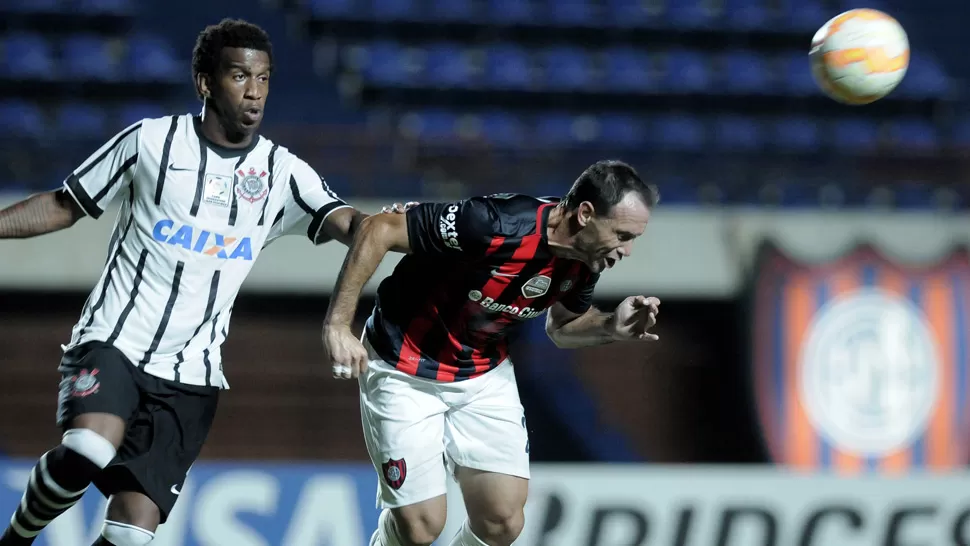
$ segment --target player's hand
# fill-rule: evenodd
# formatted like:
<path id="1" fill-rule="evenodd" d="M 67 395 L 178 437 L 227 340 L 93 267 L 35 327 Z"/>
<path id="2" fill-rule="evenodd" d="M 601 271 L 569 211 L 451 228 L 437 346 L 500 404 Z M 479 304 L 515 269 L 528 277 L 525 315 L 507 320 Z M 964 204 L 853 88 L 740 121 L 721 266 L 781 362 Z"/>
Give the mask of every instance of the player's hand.
<path id="1" fill-rule="evenodd" d="M 615 310 L 613 320 L 611 325 L 614 338 L 619 340 L 632 339 L 658 341 L 660 337 L 647 331 L 656 324 L 659 313 L 660 300 L 655 297 L 647 297 L 640 295 L 626 298 Z"/>
<path id="2" fill-rule="evenodd" d="M 347 379 L 356 378 L 367 369 L 368 357 L 367 351 L 358 338 L 346 327 L 330 327 L 324 326 L 323 339 L 326 352 L 332 363 L 334 377 L 340 379 Z"/>
<path id="3" fill-rule="evenodd" d="M 420 203 L 414 202 L 408 202 L 403 204 L 399 203 L 394 203 L 389 206 L 384 206 L 382 209 L 382 213 L 403 213 Z"/>

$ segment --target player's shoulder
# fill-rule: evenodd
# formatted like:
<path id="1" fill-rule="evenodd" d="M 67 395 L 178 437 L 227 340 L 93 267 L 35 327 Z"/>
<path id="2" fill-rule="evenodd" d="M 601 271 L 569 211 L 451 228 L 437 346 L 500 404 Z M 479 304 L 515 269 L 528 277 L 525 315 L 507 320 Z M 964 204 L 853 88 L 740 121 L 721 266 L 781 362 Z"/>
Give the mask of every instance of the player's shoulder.
<path id="1" fill-rule="evenodd" d="M 477 211 L 476 217 L 488 222 L 494 235 L 499 235 L 510 237 L 527 235 L 535 230 L 538 210 L 545 204 L 558 202 L 558 198 L 539 198 L 523 194 L 509 193 L 501 193 L 470 198 L 468 202 L 469 207 Z"/>

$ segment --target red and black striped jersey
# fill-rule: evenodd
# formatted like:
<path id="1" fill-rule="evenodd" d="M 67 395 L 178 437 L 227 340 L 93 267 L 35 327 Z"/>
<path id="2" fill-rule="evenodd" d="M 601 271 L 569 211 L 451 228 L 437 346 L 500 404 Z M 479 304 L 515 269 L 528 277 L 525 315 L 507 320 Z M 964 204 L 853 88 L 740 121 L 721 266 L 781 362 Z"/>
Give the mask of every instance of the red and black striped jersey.
<path id="1" fill-rule="evenodd" d="M 590 306 L 597 277 L 582 262 L 555 257 L 549 249 L 546 230 L 549 214 L 557 202 L 517 194 L 502 194 L 447 203 L 425 203 L 409 209 L 406 216 L 411 253 L 402 258 L 392 274 L 379 284 L 376 305 L 365 327 L 368 340 L 381 357 L 406 373 L 438 381 L 457 381 L 472 378 L 491 370 L 507 357 L 509 340 L 524 321 L 538 317 L 557 301 L 574 313 L 584 313 Z"/>

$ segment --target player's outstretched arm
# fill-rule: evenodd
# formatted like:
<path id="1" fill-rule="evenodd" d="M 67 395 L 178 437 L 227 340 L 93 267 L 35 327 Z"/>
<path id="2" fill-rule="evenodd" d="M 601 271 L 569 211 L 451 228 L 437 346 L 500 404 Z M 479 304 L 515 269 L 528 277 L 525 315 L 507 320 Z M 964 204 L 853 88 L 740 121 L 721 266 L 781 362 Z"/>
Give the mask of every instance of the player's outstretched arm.
<path id="1" fill-rule="evenodd" d="M 365 284 L 374 274 L 385 255 L 391 251 L 410 252 L 406 216 L 402 214 L 378 214 L 367 218 L 361 222 L 343 264 L 334 289 L 323 328 L 323 342 L 332 363 L 335 377 L 342 378 L 357 377 L 367 366 L 367 353 L 360 341 L 350 330 L 356 313 L 358 300 Z"/>
<path id="2" fill-rule="evenodd" d="M 606 313 L 591 307 L 582 314 L 573 313 L 560 303 L 550 308 L 546 323 L 546 332 L 550 339 L 560 348 L 576 348 L 599 345 L 622 340 L 658 340 L 660 337 L 647 331 L 656 324 L 660 302 L 657 298 L 641 296 L 632 296 L 624 300 L 613 313 Z"/>
<path id="3" fill-rule="evenodd" d="M 325 237 L 323 240 L 336 240 L 349 247 L 353 242 L 356 233 L 362 223 L 369 215 L 354 208 L 340 208 L 329 215 L 323 225 L 323 229 Z M 382 213 L 402 214 L 418 203 L 409 202 L 404 204 L 398 203 L 383 207 Z"/>
<path id="4" fill-rule="evenodd" d="M 34 195 L 22 201 L 0 211 L 0 239 L 27 238 L 41 235 L 61 230 L 72 226 L 81 218 L 85 216 L 84 212 L 66 190 L 59 189 L 52 191 Z"/>

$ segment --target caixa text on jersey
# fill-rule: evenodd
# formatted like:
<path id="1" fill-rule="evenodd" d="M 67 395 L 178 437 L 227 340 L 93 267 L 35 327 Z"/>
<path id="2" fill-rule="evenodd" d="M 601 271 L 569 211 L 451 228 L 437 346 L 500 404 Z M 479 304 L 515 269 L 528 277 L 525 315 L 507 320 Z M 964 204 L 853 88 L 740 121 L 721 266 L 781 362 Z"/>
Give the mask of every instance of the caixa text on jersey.
<path id="1" fill-rule="evenodd" d="M 250 237 L 235 238 L 195 228 L 189 225 L 178 226 L 172 219 L 162 219 L 156 223 L 153 229 L 153 238 L 157 241 L 175 246 L 179 246 L 189 251 L 221 259 L 253 261 L 252 242 Z"/>

